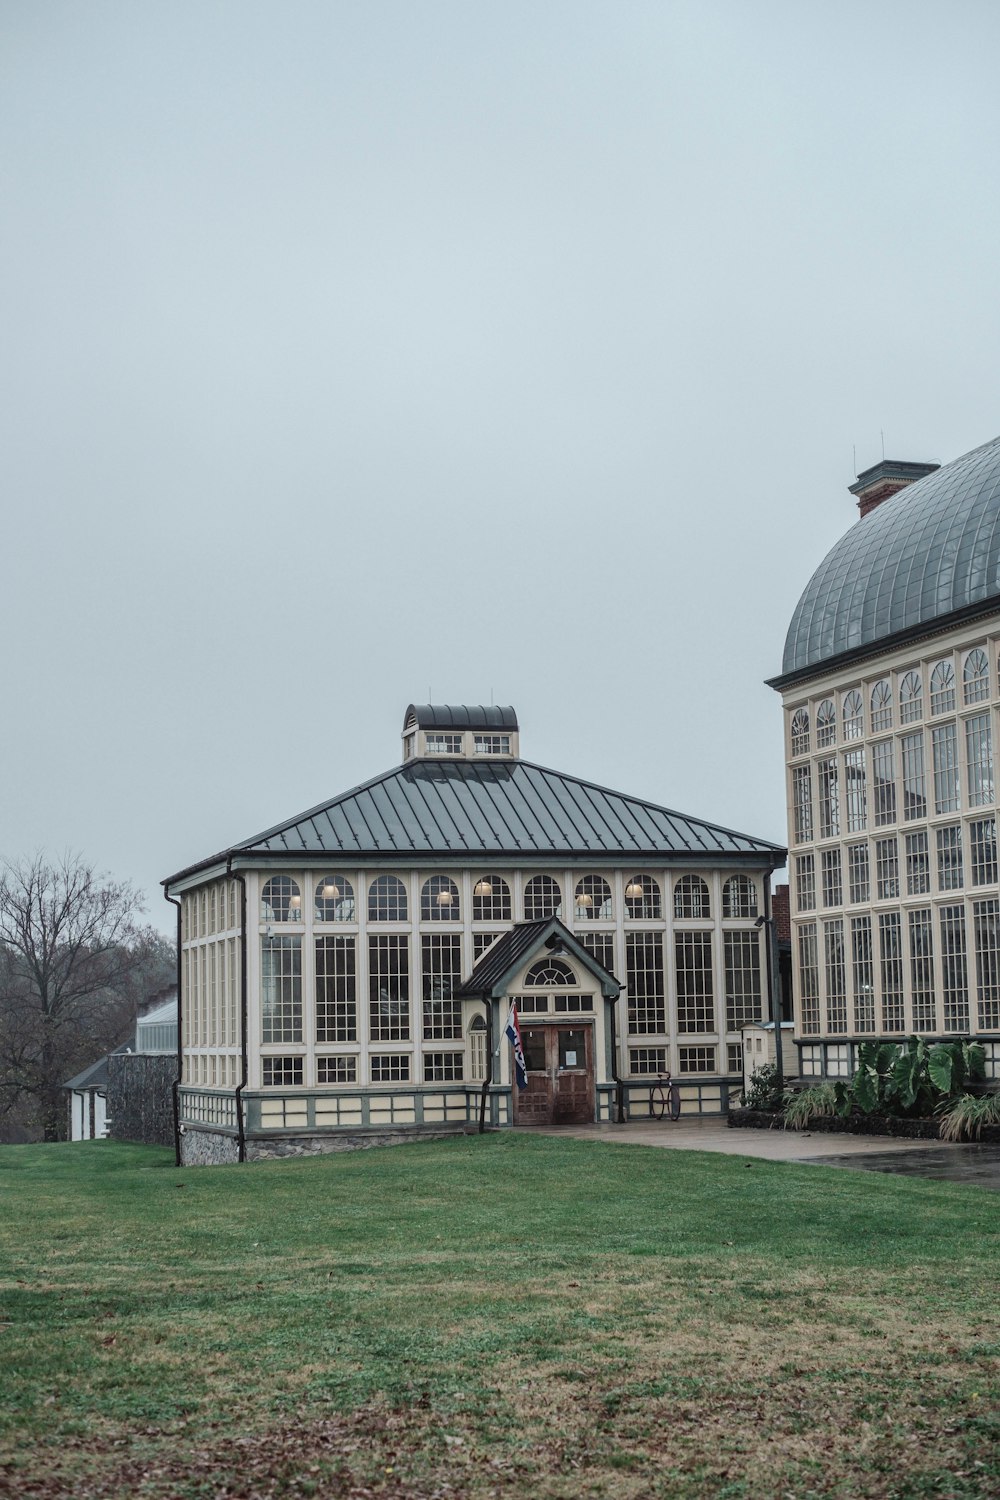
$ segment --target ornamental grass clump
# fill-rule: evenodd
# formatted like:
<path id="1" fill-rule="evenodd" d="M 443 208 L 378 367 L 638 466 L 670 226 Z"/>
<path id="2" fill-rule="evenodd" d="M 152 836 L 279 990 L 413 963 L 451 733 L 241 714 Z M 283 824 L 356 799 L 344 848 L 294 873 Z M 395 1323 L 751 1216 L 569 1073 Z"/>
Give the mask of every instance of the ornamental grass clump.
<path id="1" fill-rule="evenodd" d="M 1000 1094 L 976 1095 L 965 1094 L 950 1104 L 942 1114 L 940 1125 L 940 1137 L 946 1141 L 955 1142 L 980 1139 L 983 1126 L 1000 1125 Z"/>
<path id="2" fill-rule="evenodd" d="M 838 1112 L 838 1100 L 836 1086 L 830 1083 L 823 1083 L 800 1091 L 786 1090 L 783 1096 L 784 1128 L 799 1131 L 819 1118 L 835 1116 Z"/>

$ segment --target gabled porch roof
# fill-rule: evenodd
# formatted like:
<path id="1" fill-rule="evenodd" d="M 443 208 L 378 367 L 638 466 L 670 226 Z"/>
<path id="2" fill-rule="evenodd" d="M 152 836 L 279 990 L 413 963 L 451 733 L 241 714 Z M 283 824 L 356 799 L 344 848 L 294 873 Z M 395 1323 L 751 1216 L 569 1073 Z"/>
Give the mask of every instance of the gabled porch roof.
<path id="1" fill-rule="evenodd" d="M 608 999 L 617 999 L 621 989 L 619 982 L 584 946 L 557 917 L 517 924 L 486 951 L 470 975 L 454 993 L 455 998 L 503 998 L 515 975 L 538 953 L 565 955 L 589 972 L 600 986 L 603 996 Z"/>

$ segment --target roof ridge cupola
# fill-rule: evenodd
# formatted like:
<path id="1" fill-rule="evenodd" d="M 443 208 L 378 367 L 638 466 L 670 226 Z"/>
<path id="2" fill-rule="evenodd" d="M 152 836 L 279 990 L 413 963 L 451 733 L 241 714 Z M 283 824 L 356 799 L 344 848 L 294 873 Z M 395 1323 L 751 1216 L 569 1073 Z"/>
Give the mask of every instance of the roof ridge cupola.
<path id="1" fill-rule="evenodd" d="M 404 761 L 419 759 L 515 760 L 519 758 L 519 733 L 516 712 L 509 706 L 411 704 L 406 710 L 402 732 Z"/>

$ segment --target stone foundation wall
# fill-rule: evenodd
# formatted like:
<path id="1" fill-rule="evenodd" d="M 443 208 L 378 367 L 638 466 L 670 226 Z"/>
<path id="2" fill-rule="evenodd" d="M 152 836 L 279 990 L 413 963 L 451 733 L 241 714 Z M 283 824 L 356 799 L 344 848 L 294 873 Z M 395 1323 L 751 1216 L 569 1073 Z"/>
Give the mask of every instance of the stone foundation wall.
<path id="1" fill-rule="evenodd" d="M 238 1144 L 235 1137 L 217 1132 L 197 1129 L 187 1126 L 181 1134 L 180 1141 L 181 1166 L 208 1166 L 234 1164 L 238 1162 Z"/>
<path id="2" fill-rule="evenodd" d="M 361 1133 L 341 1133 L 319 1136 L 306 1136 L 248 1139 L 246 1143 L 246 1159 L 250 1162 L 292 1157 L 300 1157 L 441 1139 L 460 1135 L 476 1133 L 477 1126 L 460 1125 L 452 1127 L 425 1129 L 411 1127 L 384 1131 L 374 1130 Z"/>
<path id="3" fill-rule="evenodd" d="M 108 1059 L 107 1110 L 111 1137 L 116 1140 L 170 1146 L 174 1144 L 173 1087 L 177 1074 L 177 1061 L 174 1055 L 127 1053 L 110 1055 Z"/>

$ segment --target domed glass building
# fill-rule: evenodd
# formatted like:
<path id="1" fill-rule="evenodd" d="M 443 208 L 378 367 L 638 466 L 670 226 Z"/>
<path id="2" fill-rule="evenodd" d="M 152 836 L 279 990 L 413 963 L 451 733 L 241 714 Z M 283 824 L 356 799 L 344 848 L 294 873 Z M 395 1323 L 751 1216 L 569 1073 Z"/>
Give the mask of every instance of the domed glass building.
<path id="1" fill-rule="evenodd" d="M 781 674 L 769 682 L 782 695 L 785 718 L 796 1034 L 803 1076 L 844 1076 L 852 1072 L 858 1041 L 919 1033 L 938 1038 L 974 1035 L 985 1044 L 990 1074 L 1000 1077 L 1000 886 L 998 880 L 994 744 L 1000 696 L 1000 437 L 943 467 L 885 461 L 862 474 L 852 487 L 862 516 L 820 564 L 799 600 L 788 629 Z"/>

